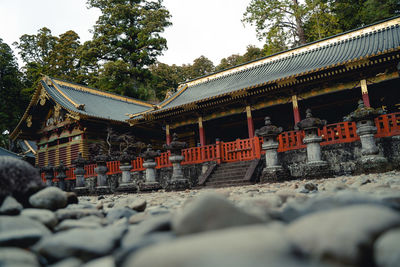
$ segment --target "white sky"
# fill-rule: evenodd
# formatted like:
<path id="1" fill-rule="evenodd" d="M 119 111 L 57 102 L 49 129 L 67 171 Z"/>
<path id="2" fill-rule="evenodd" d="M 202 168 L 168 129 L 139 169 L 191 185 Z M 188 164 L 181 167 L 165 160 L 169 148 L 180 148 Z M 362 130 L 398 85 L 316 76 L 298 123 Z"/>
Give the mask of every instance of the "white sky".
<path id="1" fill-rule="evenodd" d="M 251 44 L 261 47 L 261 43 L 255 38 L 255 30 L 247 24 L 245 28 L 241 22 L 242 15 L 251 0 L 164 0 L 164 5 L 171 12 L 173 25 L 166 29 L 163 35 L 168 40 L 168 50 L 164 52 L 164 56 L 159 57 L 159 61 L 169 64 L 183 64 L 192 63 L 195 58 L 204 55 L 213 61 L 216 66 L 221 59 L 236 53 L 243 54 L 246 50 L 246 46 Z M 89 31 L 95 23 L 101 12 L 97 9 L 86 9 L 86 0 L 0 0 L 0 38 L 9 45 L 18 40 L 22 34 L 36 34 L 40 28 L 47 27 L 51 30 L 53 35 L 59 35 L 69 30 L 74 30 L 81 38 L 81 43 L 92 38 Z"/>

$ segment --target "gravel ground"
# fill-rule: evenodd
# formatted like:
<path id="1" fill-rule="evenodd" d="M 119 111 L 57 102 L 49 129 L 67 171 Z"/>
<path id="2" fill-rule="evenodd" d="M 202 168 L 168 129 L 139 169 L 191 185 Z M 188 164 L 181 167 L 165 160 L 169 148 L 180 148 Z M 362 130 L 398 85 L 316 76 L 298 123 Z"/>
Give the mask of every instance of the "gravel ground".
<path id="1" fill-rule="evenodd" d="M 393 171 L 385 173 L 324 179 L 287 181 L 279 183 L 212 189 L 190 190 L 179 192 L 156 192 L 150 193 L 76 197 L 74 193 L 66 193 L 54 187 L 45 188 L 29 198 L 30 207 L 24 207 L 11 197 L 6 198 L 0 208 L 0 266 L 199 266 L 396 266 L 400 266 L 400 172 Z"/>

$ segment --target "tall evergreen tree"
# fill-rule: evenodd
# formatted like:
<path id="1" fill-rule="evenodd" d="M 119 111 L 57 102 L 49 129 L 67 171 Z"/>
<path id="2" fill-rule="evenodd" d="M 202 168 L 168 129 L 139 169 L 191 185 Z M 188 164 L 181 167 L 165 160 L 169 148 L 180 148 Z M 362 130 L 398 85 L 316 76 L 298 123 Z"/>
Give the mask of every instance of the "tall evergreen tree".
<path id="1" fill-rule="evenodd" d="M 83 44 L 86 48 L 87 54 L 83 53 L 83 57 L 94 66 L 96 61 L 98 65 L 98 78 L 94 85 L 99 88 L 106 90 L 110 90 L 124 95 L 145 98 L 149 96 L 147 89 L 148 82 L 151 80 L 151 74 L 148 69 L 151 64 L 155 63 L 157 56 L 161 55 L 163 50 L 167 48 L 167 40 L 160 35 L 170 24 L 170 14 L 162 5 L 162 0 L 155 1 L 139 0 L 88 0 L 89 7 L 100 9 L 102 13 L 94 27 L 94 32 L 93 40 Z"/>
<path id="2" fill-rule="evenodd" d="M 16 60 L 10 47 L 0 38 L 0 146 L 3 147 L 8 148 L 8 136 L 7 132 L 11 132 L 17 124 L 22 114 L 27 102 L 21 95 L 20 91 L 22 86 L 21 83 L 21 74 L 18 69 L 18 65 Z"/>

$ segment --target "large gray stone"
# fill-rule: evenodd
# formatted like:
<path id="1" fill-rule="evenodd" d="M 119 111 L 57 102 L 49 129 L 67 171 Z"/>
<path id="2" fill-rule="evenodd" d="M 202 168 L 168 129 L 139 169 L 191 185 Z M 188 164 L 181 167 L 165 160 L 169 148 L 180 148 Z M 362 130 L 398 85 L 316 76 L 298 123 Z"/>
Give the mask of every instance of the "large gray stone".
<path id="1" fill-rule="evenodd" d="M 53 210 L 61 209 L 66 207 L 68 203 L 67 200 L 67 196 L 66 192 L 65 192 L 60 189 L 56 187 L 48 187 L 36 193 L 29 198 L 29 201 L 32 206 L 36 208 L 46 209 Z"/>
<path id="2" fill-rule="evenodd" d="M 380 267 L 400 267 L 400 228 L 396 228 L 386 232 L 377 239 L 374 245 L 374 253 L 375 263 Z"/>
<path id="3" fill-rule="evenodd" d="M 108 256 L 93 260 L 81 266 L 84 267 L 113 267 L 117 266 L 115 264 L 114 258 L 111 256 Z"/>
<path id="4" fill-rule="evenodd" d="M 56 217 L 55 213 L 49 210 L 42 209 L 38 209 L 28 208 L 30 209 L 26 209 L 22 210 L 21 215 L 40 222 L 48 227 L 52 229 L 53 228 L 57 225 L 58 221 L 57 217 Z"/>
<path id="5" fill-rule="evenodd" d="M 126 218 L 128 219 L 133 215 L 137 213 L 137 212 L 129 208 L 123 207 L 125 208 L 113 208 L 108 210 L 107 215 L 106 217 L 109 222 L 113 222 L 122 218 Z"/>
<path id="6" fill-rule="evenodd" d="M 34 244 L 38 241 L 45 236 L 50 235 L 50 231 L 42 224 L 36 221 L 23 216 L 0 216 L 0 246 L 7 246 L 28 247 Z"/>
<path id="7" fill-rule="evenodd" d="M 361 193 L 347 190 L 343 190 L 335 193 L 331 195 L 318 195 L 314 197 L 308 199 L 303 202 L 300 202 L 295 199 L 289 199 L 282 209 L 278 217 L 282 220 L 286 222 L 290 222 L 304 216 L 315 212 L 324 211 L 337 208 L 344 207 L 351 205 L 367 204 L 380 205 L 396 209 L 400 206 L 398 202 L 397 198 L 388 198 L 384 196 L 375 196 L 371 194 Z"/>
<path id="8" fill-rule="evenodd" d="M 290 224 L 287 229 L 287 233 L 292 242 L 304 253 L 314 258 L 321 259 L 334 260 L 341 263 L 350 264 L 359 264 L 359 266 L 365 266 L 372 262 L 372 247 L 375 237 L 385 231 L 393 227 L 400 225 L 400 215 L 388 208 L 377 205 L 355 205 L 353 206 L 318 212 L 301 218 Z"/>
<path id="9" fill-rule="evenodd" d="M 4 200 L 0 208 L 0 214 L 9 215 L 16 215 L 20 214 L 20 213 L 23 208 L 23 206 L 12 197 L 11 196 L 7 196 Z"/>
<path id="10" fill-rule="evenodd" d="M 201 232 L 226 228 L 230 227 L 247 225 L 252 224 L 262 223 L 265 221 L 259 217 L 252 215 L 237 207 L 231 202 L 218 194 L 212 193 L 203 194 L 186 205 L 183 210 L 174 216 L 172 222 L 173 230 L 179 235 L 191 234 Z"/>
<path id="11" fill-rule="evenodd" d="M 131 266 L 140 267 L 148 266 L 179 267 L 193 266 L 197 267 L 226 266 L 232 266 L 236 267 L 243 266 L 305 266 L 300 260 L 295 260 L 293 253 L 292 247 L 285 234 L 282 226 L 278 225 L 271 226 L 255 225 L 253 226 L 237 227 L 233 228 L 182 237 L 173 241 L 159 244 L 145 248 L 129 256 L 122 266 L 125 267 Z"/>
<path id="12" fill-rule="evenodd" d="M 56 215 L 59 221 L 60 220 L 61 221 L 67 219 L 79 219 L 88 216 L 96 216 L 102 218 L 104 217 L 103 213 L 100 211 L 96 209 L 80 209 L 76 208 L 78 209 L 60 209 L 56 211 Z"/>
<path id="13" fill-rule="evenodd" d="M 137 199 L 132 202 L 128 204 L 130 205 L 128 207 L 134 210 L 139 212 L 143 212 L 146 208 L 147 204 L 146 200 L 141 199 Z"/>
<path id="14" fill-rule="evenodd" d="M 0 249 L 0 266 L 15 267 L 31 267 L 40 266 L 39 262 L 34 254 L 26 250 L 18 248 L 8 247 L 3 247 L 1 248 Z"/>
<path id="15" fill-rule="evenodd" d="M 159 244 L 166 242 L 170 242 L 177 237 L 171 232 L 156 232 L 146 235 L 139 235 L 141 236 L 135 235 L 136 236 L 130 235 L 126 235 L 123 239 L 120 247 L 114 255 L 117 263 L 119 267 L 126 260 L 127 256 L 132 255 L 139 250 L 152 245 Z"/>
<path id="16" fill-rule="evenodd" d="M 0 204 L 7 195 L 12 195 L 19 202 L 24 206 L 28 206 L 28 200 L 31 195 L 39 190 L 45 186 L 39 174 L 38 170 L 25 161 L 17 159 L 12 157 L 2 156 L 0 159 Z"/>
<path id="17" fill-rule="evenodd" d="M 36 247 L 39 253 L 47 258 L 51 261 L 55 261 L 63 259 L 67 257 L 76 257 L 84 261 L 87 261 L 91 259 L 107 255 L 117 246 L 123 234 L 127 230 L 123 227 L 104 227 L 106 228 L 94 229 L 74 229 L 60 232 L 45 238 L 38 243 Z"/>
<path id="18" fill-rule="evenodd" d="M 78 220 L 66 219 L 68 220 L 63 220 L 55 229 L 56 232 L 68 230 L 76 228 L 82 228 L 93 229 L 101 227 L 101 224 L 98 222 L 94 222 L 82 220 Z"/>
<path id="19" fill-rule="evenodd" d="M 76 258 L 72 257 L 65 259 L 60 261 L 56 263 L 51 265 L 50 267 L 79 267 L 83 264 L 82 261 Z"/>
<path id="20" fill-rule="evenodd" d="M 164 215 L 160 215 L 154 216 L 138 224 L 128 226 L 128 231 L 124 237 L 122 241 L 122 243 L 129 242 L 139 237 L 157 232 L 163 232 L 170 231 L 171 229 L 171 215 L 169 214 L 162 214 Z"/>

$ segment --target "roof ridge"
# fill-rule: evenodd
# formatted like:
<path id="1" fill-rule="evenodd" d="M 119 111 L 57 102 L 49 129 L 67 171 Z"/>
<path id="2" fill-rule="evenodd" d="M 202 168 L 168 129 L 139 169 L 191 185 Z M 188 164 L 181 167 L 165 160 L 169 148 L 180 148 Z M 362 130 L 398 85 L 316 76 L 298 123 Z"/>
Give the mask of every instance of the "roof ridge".
<path id="1" fill-rule="evenodd" d="M 282 51 L 268 56 L 257 59 L 220 71 L 205 75 L 184 83 L 191 86 L 204 83 L 218 78 L 228 76 L 235 73 L 252 68 L 288 58 L 302 53 L 306 53 L 342 42 L 346 42 L 378 31 L 387 30 L 388 28 L 398 26 L 400 23 L 400 16 L 394 17 L 355 29 L 331 36 L 287 50 Z"/>
<path id="2" fill-rule="evenodd" d="M 113 93 L 107 91 L 103 91 L 98 89 L 83 85 L 71 82 L 56 78 L 50 78 L 53 80 L 59 85 L 69 87 L 74 89 L 77 90 L 92 94 L 110 98 L 116 100 L 127 102 L 129 103 L 133 103 L 147 107 L 153 107 L 153 105 L 142 100 L 126 96 L 124 96 Z"/>

